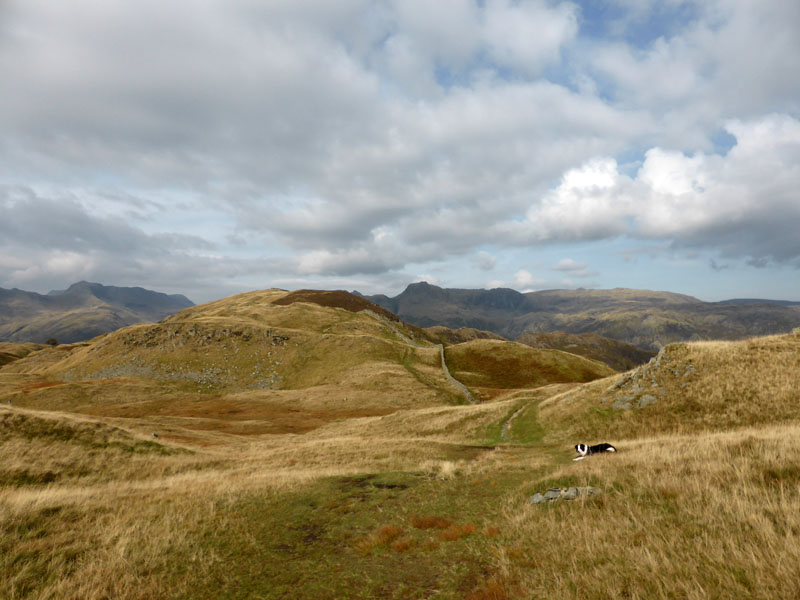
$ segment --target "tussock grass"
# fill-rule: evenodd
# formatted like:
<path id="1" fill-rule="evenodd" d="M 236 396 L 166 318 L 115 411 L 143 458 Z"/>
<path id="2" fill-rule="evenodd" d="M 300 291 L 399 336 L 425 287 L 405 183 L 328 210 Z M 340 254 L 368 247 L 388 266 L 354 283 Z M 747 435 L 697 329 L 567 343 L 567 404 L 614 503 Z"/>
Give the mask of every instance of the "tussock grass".
<path id="1" fill-rule="evenodd" d="M 697 432 L 800 420 L 800 335 L 794 334 L 731 342 L 705 342 L 667 346 L 656 359 L 634 371 L 627 377 L 614 377 L 590 383 L 581 388 L 543 401 L 540 412 L 541 420 L 550 427 L 552 440 L 613 438 L 624 439 L 670 432 Z M 625 398 L 631 399 L 632 409 L 615 411 L 614 402 Z M 636 408 L 637 400 L 646 395 L 652 396 L 655 402 L 642 408 Z"/>
<path id="2" fill-rule="evenodd" d="M 542 484 L 526 484 L 527 491 L 560 481 L 601 486 L 602 496 L 545 506 L 527 504 L 522 495 L 507 501 L 503 531 L 510 532 L 498 546 L 497 570 L 516 597 L 611 598 L 704 598 L 711 597 L 796 598 L 800 592 L 800 479 L 794 458 L 800 450 L 800 427 L 796 424 L 703 435 L 670 435 L 627 442 L 616 456 L 601 456 L 569 465 L 550 473 Z"/>
<path id="3" fill-rule="evenodd" d="M 0 367 L 15 361 L 41 349 L 45 347 L 44 345 L 32 343 L 18 343 L 0 342 Z"/>

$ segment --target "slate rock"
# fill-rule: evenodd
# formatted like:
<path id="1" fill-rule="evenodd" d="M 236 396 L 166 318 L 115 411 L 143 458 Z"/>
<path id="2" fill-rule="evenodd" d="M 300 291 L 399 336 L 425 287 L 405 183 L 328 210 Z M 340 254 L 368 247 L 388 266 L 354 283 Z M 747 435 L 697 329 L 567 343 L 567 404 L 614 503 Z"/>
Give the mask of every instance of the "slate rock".
<path id="1" fill-rule="evenodd" d="M 639 397 L 638 404 L 638 408 L 642 408 L 655 403 L 657 400 L 656 396 L 649 394 Z"/>
<path id="2" fill-rule="evenodd" d="M 612 405 L 611 408 L 614 410 L 627 410 L 631 408 L 634 397 L 632 396 L 627 395 L 619 397 Z"/>
<path id="3" fill-rule="evenodd" d="M 561 496 L 561 492 L 560 488 L 549 488 L 544 495 L 544 500 L 555 500 Z"/>
<path id="4" fill-rule="evenodd" d="M 558 488 L 550 488 L 543 494 L 537 492 L 529 500 L 531 504 L 551 503 L 560 500 L 573 500 L 585 496 L 589 496 L 599 494 L 599 490 L 591 486 L 585 487 L 572 487 L 564 489 Z"/>

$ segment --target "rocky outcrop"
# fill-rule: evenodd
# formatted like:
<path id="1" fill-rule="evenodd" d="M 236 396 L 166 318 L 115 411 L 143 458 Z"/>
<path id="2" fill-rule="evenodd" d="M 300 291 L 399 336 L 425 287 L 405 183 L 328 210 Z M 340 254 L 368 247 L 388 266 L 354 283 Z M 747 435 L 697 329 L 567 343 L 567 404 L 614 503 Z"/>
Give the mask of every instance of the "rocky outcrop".
<path id="1" fill-rule="evenodd" d="M 544 493 L 536 493 L 530 499 L 531 504 L 549 503 L 561 500 L 574 500 L 583 497 L 598 495 L 601 491 L 591 486 L 584 487 L 550 488 Z"/>
<path id="2" fill-rule="evenodd" d="M 682 387 L 698 372 L 695 365 L 686 361 L 687 351 L 685 344 L 673 344 L 663 348 L 659 353 L 646 364 L 632 371 L 621 376 L 602 399 L 603 403 L 611 402 L 611 409 L 616 410 L 628 410 L 634 408 L 640 409 L 654 404 L 666 395 L 665 387 L 677 384 Z"/>

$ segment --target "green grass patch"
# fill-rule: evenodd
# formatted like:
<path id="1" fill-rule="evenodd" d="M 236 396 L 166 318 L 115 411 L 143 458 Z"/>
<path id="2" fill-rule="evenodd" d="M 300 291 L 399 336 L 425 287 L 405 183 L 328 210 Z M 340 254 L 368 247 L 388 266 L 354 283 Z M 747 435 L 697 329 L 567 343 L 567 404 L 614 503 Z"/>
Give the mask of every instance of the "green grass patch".
<path id="1" fill-rule="evenodd" d="M 542 443 L 546 430 L 538 418 L 538 402 L 529 400 L 527 406 L 512 420 L 509 430 L 509 441 L 519 444 L 536 445 Z"/>
<path id="2" fill-rule="evenodd" d="M 176 586 L 182 598 L 209 598 L 212 589 L 214 598 L 280 598 L 313 599 L 340 598 L 454 599 L 466 597 L 491 572 L 491 543 L 498 530 L 494 526 L 501 507 L 500 499 L 519 483 L 519 476 L 480 479 L 458 478 L 443 482 L 418 473 L 382 473 L 324 479 L 299 492 L 288 493 L 278 498 L 249 493 L 233 500 L 225 510 L 224 524 L 210 524 L 208 528 L 197 532 L 199 544 L 220 558 L 220 564 L 205 575 Z M 180 577 L 179 565 L 175 563 L 173 576 Z"/>

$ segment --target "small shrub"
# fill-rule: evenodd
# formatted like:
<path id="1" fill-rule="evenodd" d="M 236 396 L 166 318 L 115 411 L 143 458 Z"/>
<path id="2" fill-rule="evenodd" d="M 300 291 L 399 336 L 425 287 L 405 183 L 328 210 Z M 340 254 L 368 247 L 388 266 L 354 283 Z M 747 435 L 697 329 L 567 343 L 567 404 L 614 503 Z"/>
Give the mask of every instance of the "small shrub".
<path id="1" fill-rule="evenodd" d="M 408 538 L 401 538 L 394 541 L 390 546 L 397 552 L 404 552 L 408 551 L 414 547 L 415 545 L 414 541 Z"/>
<path id="2" fill-rule="evenodd" d="M 456 541 L 464 537 L 471 535 L 477 531 L 477 527 L 472 523 L 467 523 L 463 525 L 454 524 L 439 534 L 439 539 L 443 541 Z"/>
<path id="3" fill-rule="evenodd" d="M 442 517 L 435 516 L 423 517 L 414 516 L 410 520 L 412 527 L 419 529 L 446 529 L 452 526 L 452 522 Z"/>
<path id="4" fill-rule="evenodd" d="M 508 596 L 504 582 L 499 577 L 495 576 L 477 586 L 467 597 L 467 600 L 507 600 Z"/>

